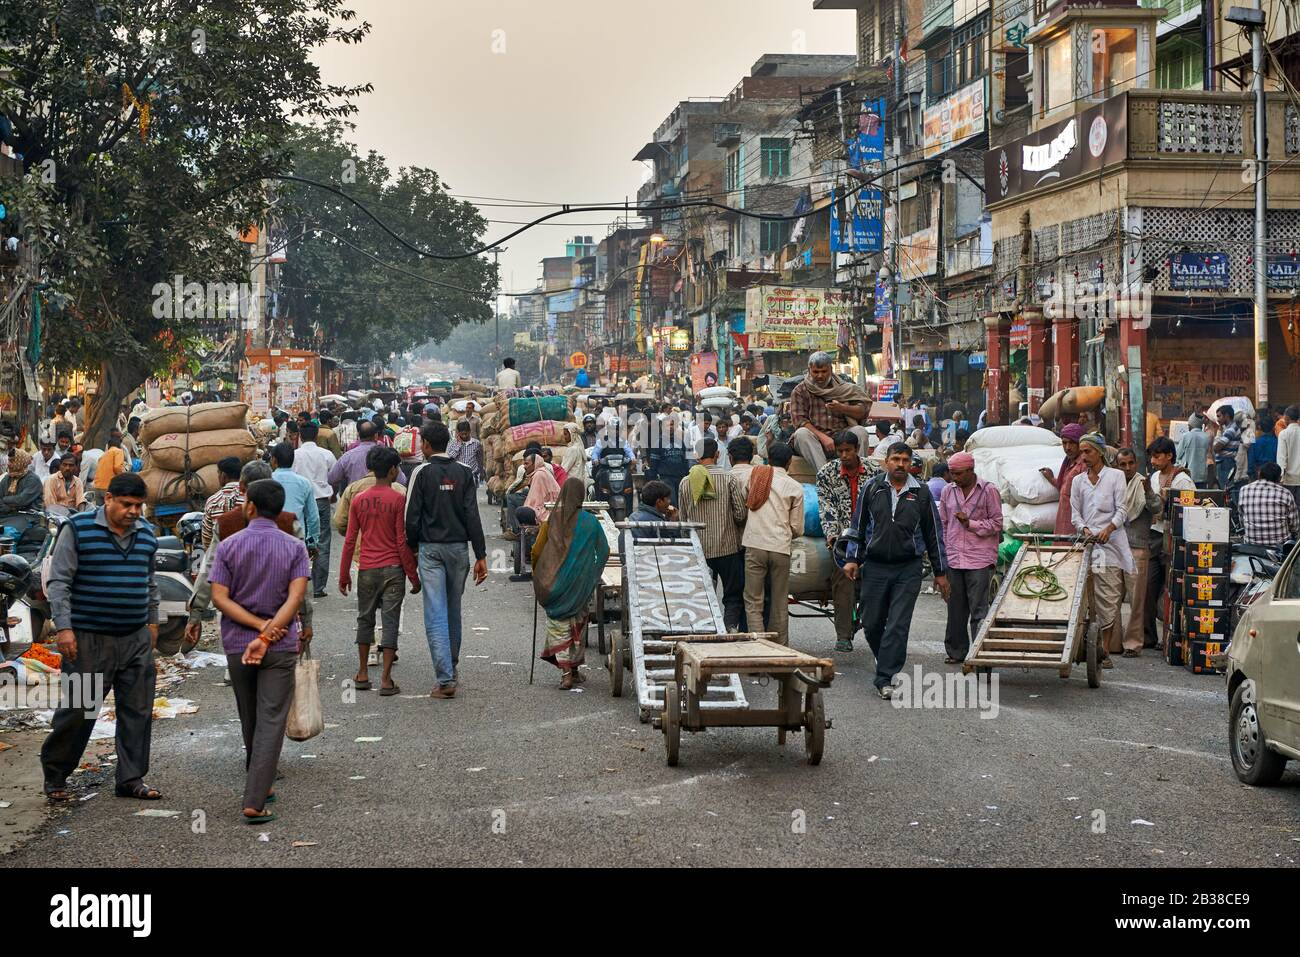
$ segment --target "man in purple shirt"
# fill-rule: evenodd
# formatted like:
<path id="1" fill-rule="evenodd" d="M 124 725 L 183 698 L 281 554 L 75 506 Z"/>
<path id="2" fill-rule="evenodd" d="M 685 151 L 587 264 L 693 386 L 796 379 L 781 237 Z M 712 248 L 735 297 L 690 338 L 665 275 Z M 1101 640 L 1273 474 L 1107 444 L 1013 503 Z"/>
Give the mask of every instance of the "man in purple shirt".
<path id="1" fill-rule="evenodd" d="M 369 451 L 377 445 L 376 439 L 377 427 L 373 421 L 362 421 L 357 425 L 358 442 L 341 457 L 330 470 L 327 477 L 328 483 L 341 493 L 348 485 L 371 474 L 365 462 Z M 406 485 L 406 476 L 399 471 L 397 484 Z"/>
<path id="2" fill-rule="evenodd" d="M 945 639 L 946 663 L 953 664 L 964 661 L 969 651 L 970 644 L 988 610 L 990 602 L 990 587 L 1003 527 L 1002 504 L 997 487 L 975 475 L 973 455 L 963 452 L 952 455 L 947 462 L 949 483 L 944 487 L 939 502 L 939 512 L 943 524 L 950 588 Z"/>
<path id="3" fill-rule="evenodd" d="M 272 790 L 294 689 L 294 669 L 300 647 L 298 612 L 303 603 L 311 570 L 307 551 L 301 540 L 280 530 L 275 521 L 284 507 L 285 489 L 273 478 L 250 483 L 243 508 L 250 524 L 244 529 L 219 543 L 209 574 L 213 603 L 222 614 L 221 633 L 246 748 L 246 781 L 243 803 L 244 822 L 258 825 L 275 819 L 275 814 L 266 812 L 266 804 L 275 799 Z"/>

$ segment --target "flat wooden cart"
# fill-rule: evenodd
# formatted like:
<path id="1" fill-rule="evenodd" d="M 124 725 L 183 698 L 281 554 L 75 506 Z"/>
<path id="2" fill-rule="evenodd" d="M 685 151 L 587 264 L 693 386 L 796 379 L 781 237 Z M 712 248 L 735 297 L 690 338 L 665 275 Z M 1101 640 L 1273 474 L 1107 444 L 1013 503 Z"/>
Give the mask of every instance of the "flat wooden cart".
<path id="1" fill-rule="evenodd" d="M 610 516 L 608 502 L 595 501 L 584 503 L 584 508 L 591 512 L 599 520 L 608 542 L 610 551 L 609 556 L 595 591 L 594 604 L 594 617 L 597 625 L 598 649 L 601 654 L 608 654 L 610 620 L 618 621 L 622 618 L 623 595 L 623 580 L 622 561 L 619 549 L 619 532 Z"/>
<path id="2" fill-rule="evenodd" d="M 962 666 L 963 673 L 998 667 L 1047 668 L 1057 670 L 1061 678 L 1069 678 L 1075 662 L 1084 661 L 1090 688 L 1101 686 L 1101 635 L 1089 625 L 1091 544 L 1060 536 L 1015 536 L 1025 541 L 1008 570 Z M 1024 574 L 1033 576 L 1040 567 L 1054 577 L 1063 593 L 1052 590 L 1044 598 L 1017 593 L 1016 581 Z M 1019 590 L 1027 592 L 1042 591 L 1051 577 L 1038 572 L 1039 577 L 1030 579 Z"/>
<path id="3" fill-rule="evenodd" d="M 675 642 L 674 679 L 664 686 L 664 710 L 653 722 L 663 732 L 668 766 L 678 765 L 681 730 L 696 732 L 712 727 L 776 727 L 779 744 L 784 745 L 787 732 L 803 732 L 809 765 L 818 765 L 824 753 L 825 731 L 832 725 L 825 715 L 822 690 L 830 686 L 835 672 L 832 660 L 813 657 L 771 640 L 774 635 L 763 633 L 679 636 Z M 703 705 L 711 683 L 725 676 L 734 677 L 757 674 L 775 680 L 777 688 L 775 709 L 742 708 L 707 708 Z"/>

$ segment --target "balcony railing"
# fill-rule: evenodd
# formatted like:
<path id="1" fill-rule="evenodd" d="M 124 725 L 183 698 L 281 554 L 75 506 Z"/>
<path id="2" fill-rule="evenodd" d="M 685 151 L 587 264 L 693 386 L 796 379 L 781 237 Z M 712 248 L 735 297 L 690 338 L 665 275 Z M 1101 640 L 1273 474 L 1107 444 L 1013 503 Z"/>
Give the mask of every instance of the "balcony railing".
<path id="1" fill-rule="evenodd" d="M 1129 156 L 1135 159 L 1166 159 L 1176 157 L 1252 157 L 1254 152 L 1254 115 L 1253 94 L 1203 91 L 1129 90 L 1128 124 Z M 1286 135 L 1270 137 L 1270 160 L 1300 152 L 1300 117 L 1284 93 L 1269 94 L 1267 124 L 1270 130 L 1284 130 Z"/>

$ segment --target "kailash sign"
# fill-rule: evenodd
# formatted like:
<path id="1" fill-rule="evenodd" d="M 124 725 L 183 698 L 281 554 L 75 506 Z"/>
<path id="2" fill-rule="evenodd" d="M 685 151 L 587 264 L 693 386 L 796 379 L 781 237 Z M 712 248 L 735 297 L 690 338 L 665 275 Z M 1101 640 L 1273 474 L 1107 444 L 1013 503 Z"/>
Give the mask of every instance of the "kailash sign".
<path id="1" fill-rule="evenodd" d="M 834 289 L 762 285 L 750 288 L 746 294 L 746 316 L 745 325 L 750 350 L 781 351 L 836 350 L 840 325 L 848 322 L 852 311 L 848 294 Z"/>

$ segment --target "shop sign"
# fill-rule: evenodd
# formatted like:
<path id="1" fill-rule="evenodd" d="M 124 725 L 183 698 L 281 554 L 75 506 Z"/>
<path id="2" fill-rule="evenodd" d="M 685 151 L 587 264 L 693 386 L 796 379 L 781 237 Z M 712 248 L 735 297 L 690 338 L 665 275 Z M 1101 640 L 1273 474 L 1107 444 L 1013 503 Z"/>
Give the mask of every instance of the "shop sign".
<path id="1" fill-rule="evenodd" d="M 1271 259 L 1267 265 L 1267 280 L 1269 288 L 1278 289 L 1293 289 L 1300 288 L 1300 261 L 1291 256 L 1287 258 Z"/>
<path id="2" fill-rule="evenodd" d="M 670 352 L 683 353 L 689 353 L 691 340 L 690 332 L 686 329 L 676 328 L 670 334 L 668 347 Z"/>
<path id="3" fill-rule="evenodd" d="M 860 188 L 850 196 L 842 197 L 837 187 L 831 206 L 830 247 L 833 252 L 878 252 L 883 250 L 884 237 L 883 216 L 883 194 L 879 189 Z"/>
<path id="4" fill-rule="evenodd" d="M 881 98 L 873 101 L 869 100 L 863 103 L 859 116 L 857 133 L 849 139 L 847 146 L 850 167 L 860 169 L 868 163 L 883 163 L 885 142 L 885 100 Z"/>
<path id="5" fill-rule="evenodd" d="M 1170 276 L 1169 288 L 1176 290 L 1226 290 L 1229 285 L 1229 257 L 1223 253 L 1176 253 L 1169 256 Z"/>
<path id="6" fill-rule="evenodd" d="M 1017 320 L 1012 323 L 1009 333 L 1009 344 L 1012 349 L 1019 348 L 1027 348 L 1029 344 L 1029 330 L 1026 322 L 1022 320 Z"/>
<path id="7" fill-rule="evenodd" d="M 973 352 L 968 355 L 967 361 L 970 368 L 985 368 L 987 364 L 987 357 L 986 353 L 980 352 Z"/>
<path id="8" fill-rule="evenodd" d="M 945 367 L 945 357 L 941 355 L 933 357 L 932 365 L 934 371 L 944 371 Z"/>
<path id="9" fill-rule="evenodd" d="M 848 321 L 851 314 L 851 306 L 848 294 L 834 289 L 815 287 L 788 287 L 763 285 L 750 288 L 746 293 L 746 323 L 749 349 L 776 351 L 836 350 L 840 326 Z"/>
<path id="10" fill-rule="evenodd" d="M 898 397 L 901 392 L 901 383 L 899 379 L 881 379 L 878 384 L 877 391 L 877 401 L 890 401 Z"/>
<path id="11" fill-rule="evenodd" d="M 1127 95 L 1120 94 L 1071 118 L 1051 125 L 1009 144 L 987 151 L 985 155 L 985 180 L 986 200 L 990 204 L 1023 194 L 1043 186 L 1058 184 L 1123 160 L 1127 155 Z"/>
<path id="12" fill-rule="evenodd" d="M 924 156 L 928 158 L 948 150 L 985 131 L 985 105 L 984 82 L 982 78 L 946 97 L 925 110 L 923 120 L 923 142 Z"/>

